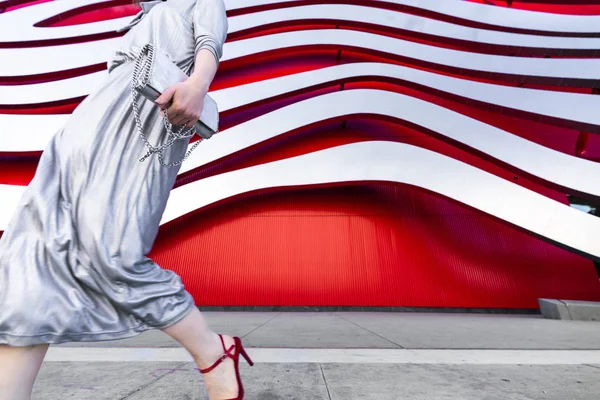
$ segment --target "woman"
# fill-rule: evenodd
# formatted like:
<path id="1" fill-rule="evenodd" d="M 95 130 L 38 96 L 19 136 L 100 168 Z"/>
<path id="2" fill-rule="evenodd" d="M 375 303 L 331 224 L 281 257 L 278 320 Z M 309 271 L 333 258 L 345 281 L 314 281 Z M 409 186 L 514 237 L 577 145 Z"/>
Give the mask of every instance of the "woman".
<path id="1" fill-rule="evenodd" d="M 41 156 L 37 170 L 0 242 L 0 400 L 30 399 L 33 384 L 49 344 L 73 341 L 99 341 L 130 337 L 148 329 L 160 329 L 175 339 L 189 351 L 202 373 L 211 400 L 235 398 L 242 399 L 243 391 L 238 372 L 239 354 L 245 355 L 240 339 L 211 332 L 177 274 L 161 268 L 146 256 L 152 247 L 165 206 L 179 168 L 162 166 L 155 156 L 139 162 L 147 150 L 136 129 L 132 112 L 131 83 L 134 61 L 140 48 L 149 41 L 191 76 L 187 80 L 168 89 L 157 101 L 160 107 L 138 97 L 144 132 L 152 144 L 164 142 L 165 136 L 161 107 L 175 126 L 192 126 L 201 113 L 204 98 L 217 70 L 228 28 L 223 0 L 170 0 L 141 3 L 143 10 L 132 22 L 118 49 L 108 64 L 109 73 L 104 83 L 79 105 L 63 128 L 53 138 Z M 185 153 L 190 139 L 180 140 L 164 151 L 165 162 L 177 162 Z"/>

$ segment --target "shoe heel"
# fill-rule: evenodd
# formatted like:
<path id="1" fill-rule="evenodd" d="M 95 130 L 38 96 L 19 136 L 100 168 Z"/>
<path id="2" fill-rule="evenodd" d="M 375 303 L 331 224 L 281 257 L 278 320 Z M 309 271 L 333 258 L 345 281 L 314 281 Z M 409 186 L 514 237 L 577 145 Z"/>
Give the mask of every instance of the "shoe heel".
<path id="1" fill-rule="evenodd" d="M 246 360 L 250 366 L 253 366 L 254 364 L 252 360 L 250 358 L 246 351 L 240 343 L 240 353 Z"/>

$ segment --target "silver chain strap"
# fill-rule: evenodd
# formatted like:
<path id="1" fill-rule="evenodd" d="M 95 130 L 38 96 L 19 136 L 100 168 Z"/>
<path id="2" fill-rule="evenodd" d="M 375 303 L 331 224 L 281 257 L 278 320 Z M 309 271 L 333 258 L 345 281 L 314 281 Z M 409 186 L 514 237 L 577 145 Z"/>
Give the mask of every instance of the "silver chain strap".
<path id="1" fill-rule="evenodd" d="M 193 144 L 191 148 L 187 151 L 182 159 L 176 162 L 168 163 L 164 161 L 163 151 L 174 144 L 178 140 L 187 139 L 193 137 L 196 132 L 195 127 L 185 129 L 185 125 L 176 131 L 173 131 L 173 126 L 168 119 L 168 115 L 166 110 L 163 118 L 164 126 L 166 130 L 168 139 L 164 144 L 157 146 L 151 145 L 144 133 L 140 116 L 139 107 L 137 100 L 140 95 L 136 87 L 141 86 L 145 86 L 149 80 L 154 67 L 154 46 L 146 44 L 142 49 L 134 67 L 131 91 L 134 118 L 138 132 L 140 136 L 148 148 L 148 152 L 138 161 L 142 162 L 153 154 L 157 154 L 159 162 L 162 166 L 171 167 L 179 166 L 189 157 L 192 152 L 200 143 L 202 139 Z M 146 56 L 147 62 L 143 64 L 143 56 Z"/>

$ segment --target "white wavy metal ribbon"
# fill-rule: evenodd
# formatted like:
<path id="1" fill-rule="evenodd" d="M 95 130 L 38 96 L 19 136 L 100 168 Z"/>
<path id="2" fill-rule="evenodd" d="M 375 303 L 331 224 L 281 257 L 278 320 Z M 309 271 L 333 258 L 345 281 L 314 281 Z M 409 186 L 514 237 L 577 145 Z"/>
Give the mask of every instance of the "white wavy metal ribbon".
<path id="1" fill-rule="evenodd" d="M 572 156 L 550 149 L 464 115 L 426 101 L 396 93 L 370 89 L 356 89 L 326 94 L 298 102 L 258 117 L 220 133 L 204 143 L 182 166 L 180 173 L 184 173 L 283 134 L 314 123 L 342 116 L 361 114 L 372 114 L 407 121 L 466 145 L 500 161 L 554 184 L 580 192 L 600 197 L 600 184 L 588 177 L 600 175 L 600 164 Z M 238 96 L 226 96 L 232 100 Z M 257 89 L 248 92 L 258 93 Z"/>
<path id="2" fill-rule="evenodd" d="M 327 20 L 351 23 L 361 23 L 374 25 L 380 28 L 398 29 L 410 32 L 481 44 L 489 44 L 519 48 L 527 48 L 563 50 L 593 50 L 600 49 L 600 38 L 562 37 L 512 33 L 476 28 L 396 11 L 364 6 L 341 4 L 320 4 L 316 5 L 297 6 L 246 14 L 230 18 L 229 32 L 233 33 L 256 28 L 269 24 L 308 20 Z"/>
<path id="3" fill-rule="evenodd" d="M 484 72 L 490 75 L 512 75 L 526 77 L 536 77 L 556 80 L 556 84 L 577 84 L 578 79 L 593 83 L 600 81 L 600 59 L 528 58 L 482 54 L 437 47 L 385 36 L 365 32 L 337 29 L 317 29 L 282 33 L 230 42 L 222 60 L 226 61 L 267 52 L 306 46 L 329 46 L 362 48 L 393 56 L 399 56 L 428 63 L 469 71 Z"/>
<path id="4" fill-rule="evenodd" d="M 600 33 L 600 16 L 586 16 L 543 13 L 483 5 L 460 0 L 372 0 L 371 3 L 384 3 L 411 7 L 469 21 L 500 27 L 524 30 L 588 34 L 589 33 Z M 38 22 L 68 11 L 90 4 L 102 3 L 106 0 L 63 0 L 42 3 L 26 7 L 0 15 L 0 42 L 34 41 L 74 37 L 115 31 L 129 22 L 131 17 L 102 21 L 81 25 L 46 28 L 33 26 Z M 292 3 L 294 0 L 225 0 L 226 8 L 231 11 L 272 4 Z M 20 26 L 17 31 L 14 26 Z"/>
<path id="5" fill-rule="evenodd" d="M 361 114 L 373 114 L 407 121 L 466 145 L 525 172 L 562 187 L 600 197 L 600 186 L 590 176 L 600 175 L 600 164 L 558 152 L 474 119 L 432 103 L 398 93 L 369 89 L 357 89 L 330 93 L 298 102 L 258 117 L 222 132 L 203 144 L 181 167 L 180 173 L 184 173 L 270 139 L 310 124 L 342 116 Z M 264 81 L 214 92 L 213 96 L 225 111 L 230 109 L 301 88 L 303 79 L 290 76 L 279 80 Z M 319 83 L 319 75 L 311 72 Z M 0 190 L 0 205 L 3 194 Z"/>
<path id="6" fill-rule="evenodd" d="M 5 104 L 17 106 L 47 103 L 86 96 L 96 89 L 101 84 L 108 74 L 106 70 L 66 79 L 41 83 L 18 85 L 0 85 L 0 104 Z M 13 118 L 19 115 L 6 115 L 0 114 L 0 118 L 6 117 Z M 0 125 L 0 133 L 4 130 Z M 37 115 L 41 117 L 46 115 Z"/>
<path id="7" fill-rule="evenodd" d="M 488 104 L 573 122 L 583 125 L 596 125 L 600 127 L 600 96 L 587 94 L 542 90 L 483 83 L 386 63 L 359 62 L 339 65 L 271 79 L 212 92 L 211 94 L 218 100 L 221 110 L 227 111 L 254 103 L 326 83 L 364 77 L 372 77 L 377 80 L 386 80 L 393 79 L 409 82 L 439 91 Z"/>
<path id="8" fill-rule="evenodd" d="M 566 84 L 576 80 L 585 80 L 600 81 L 600 59 L 563 59 L 527 58 L 473 53 L 437 47 L 366 32 L 353 31 L 341 29 L 319 29 L 289 32 L 259 37 L 227 43 L 224 49 L 223 61 L 231 60 L 268 51 L 287 49 L 294 47 L 324 45 L 338 47 L 352 47 L 378 51 L 382 53 L 410 58 L 415 60 L 474 71 L 502 74 L 530 76 L 557 80 L 557 84 Z M 36 47 L 21 49 L 0 49 L 0 59 L 11 60 L 11 63 L 0 63 L 0 76 L 10 77 L 41 74 L 67 70 L 106 62 L 116 47 L 120 38 L 48 47 Z M 231 26 L 235 27 L 237 18 L 248 21 L 244 26 L 260 26 L 271 21 L 267 19 L 255 19 L 256 15 L 231 17 Z M 557 39 L 542 36 L 529 40 L 543 42 Z M 574 40 L 596 41 L 592 48 L 598 48 L 596 38 Z M 517 34 L 503 34 L 515 36 L 515 46 L 520 41 Z M 394 12 L 386 12 L 385 16 L 394 16 Z M 482 33 L 470 33 L 474 38 Z M 377 14 L 382 10 L 370 10 Z M 500 33 L 492 32 L 488 35 L 495 35 Z"/>
<path id="9" fill-rule="evenodd" d="M 600 127 L 600 96 L 587 94 L 531 89 L 491 84 L 467 80 L 392 64 L 362 62 L 334 66 L 308 72 L 295 74 L 212 92 L 218 101 L 221 111 L 226 111 L 270 98 L 324 83 L 363 77 L 374 77 L 378 79 L 394 79 L 406 81 L 462 97 L 494 105 L 588 125 L 596 125 Z M 106 76 L 105 71 L 60 81 L 28 85 L 0 86 L 0 99 L 10 99 L 11 105 L 22 105 L 44 103 L 86 96 L 99 85 Z M 11 119 L 21 119 L 19 115 L 0 115 L 0 133 L 4 130 L 2 126 L 12 126 Z M 19 146 L 11 140 L 0 138 L 0 151 Z M 43 120 L 46 116 L 38 115 L 38 126 L 43 129 Z M 27 140 L 26 150 L 30 151 L 32 145 L 38 145 Z M 571 107 L 563 107 L 567 103 Z"/>
<path id="10" fill-rule="evenodd" d="M 17 77 L 60 72 L 105 63 L 110 58 L 120 42 L 121 38 L 108 39 L 82 43 L 40 47 L 0 49 L 0 60 L 10 60 L 0 63 L 0 77 Z"/>
<path id="11" fill-rule="evenodd" d="M 600 242 L 596 239 L 600 233 L 600 219 L 559 203 L 544 196 L 461 162 L 428 150 L 406 144 L 381 141 L 372 141 L 346 145 L 214 176 L 176 188 L 172 192 L 161 223 L 166 223 L 201 208 L 240 194 L 261 190 L 288 187 L 368 182 L 392 182 L 416 186 L 453 199 L 571 249 L 591 257 L 600 258 Z M 0 230 L 5 229 L 22 193 L 25 188 L 0 185 L 3 196 L 3 205 L 0 212 Z"/>
<path id="12" fill-rule="evenodd" d="M 422 148 L 400 143 L 371 141 L 341 146 L 296 157 L 218 175 L 185 185 L 173 190 L 162 220 L 163 224 L 206 206 L 237 195 L 259 190 L 289 187 L 375 181 L 402 183 L 419 187 L 455 200 L 574 250 L 596 258 L 600 257 L 600 241 L 596 240 L 600 232 L 600 219 L 557 202 L 537 193 L 456 160 Z"/>
<path id="13" fill-rule="evenodd" d="M 0 42 L 14 42 L 37 41 L 52 39 L 59 39 L 111 32 L 127 24 L 133 17 L 128 17 L 77 25 L 53 27 L 35 27 L 37 23 L 71 10 L 84 6 L 106 2 L 106 0 L 62 0 L 60 1 L 50 1 L 28 6 L 0 14 Z"/>
<path id="14" fill-rule="evenodd" d="M 462 0 L 372 0 L 364 3 L 376 3 L 391 4 L 401 6 L 407 6 L 472 22 L 494 26 L 500 28 L 557 33 L 586 34 L 595 34 L 600 33 L 600 16 L 594 15 L 570 15 L 529 11 L 512 8 L 496 7 L 486 4 L 480 4 Z M 291 3 L 296 0 L 225 0 L 228 10 L 236 10 L 259 6 L 278 4 Z"/>

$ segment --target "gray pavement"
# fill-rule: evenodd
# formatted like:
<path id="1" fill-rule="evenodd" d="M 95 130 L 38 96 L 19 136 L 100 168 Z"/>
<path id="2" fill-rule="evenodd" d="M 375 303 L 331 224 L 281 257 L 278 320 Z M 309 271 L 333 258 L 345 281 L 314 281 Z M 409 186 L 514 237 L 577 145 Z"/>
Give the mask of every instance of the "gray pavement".
<path id="1" fill-rule="evenodd" d="M 214 331 L 240 336 L 257 362 L 253 369 L 244 364 L 242 372 L 248 399 L 347 400 L 351 399 L 480 400 L 600 400 L 600 322 L 547 320 L 537 316 L 450 314 L 382 313 L 286 313 L 212 312 L 206 314 Z M 52 347 L 34 389 L 33 400 L 82 399 L 114 400 L 167 399 L 207 399 L 202 386 L 202 377 L 175 342 L 161 332 L 151 331 L 129 339 L 110 342 L 67 344 Z M 111 361 L 96 361 L 101 356 Z"/>

